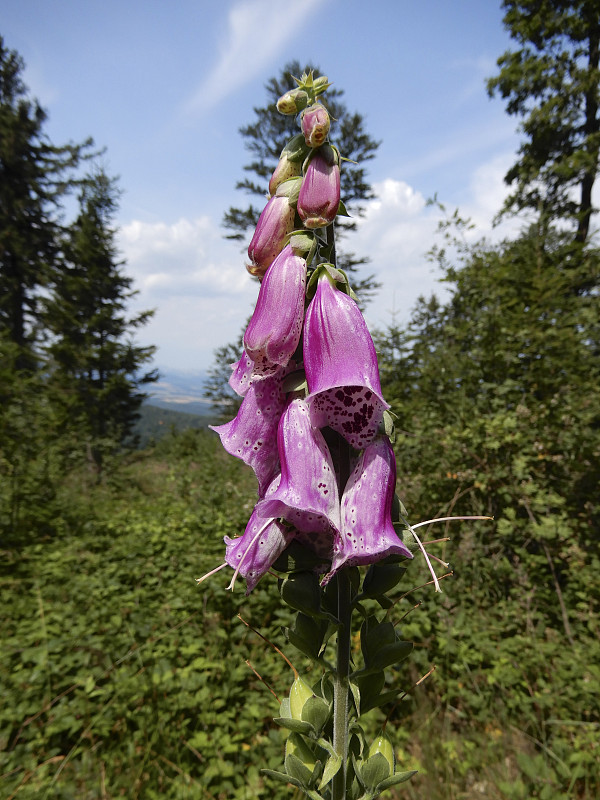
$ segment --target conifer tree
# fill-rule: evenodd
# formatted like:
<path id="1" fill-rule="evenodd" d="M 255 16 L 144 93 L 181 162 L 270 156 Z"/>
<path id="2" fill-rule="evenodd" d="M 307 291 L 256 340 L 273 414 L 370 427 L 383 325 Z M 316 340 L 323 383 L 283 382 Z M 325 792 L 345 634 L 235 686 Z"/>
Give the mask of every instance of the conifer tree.
<path id="1" fill-rule="evenodd" d="M 519 157 L 504 179 L 513 189 L 505 204 L 505 210 L 531 210 L 540 216 L 545 226 L 559 219 L 573 221 L 576 229 L 576 241 L 583 244 L 588 238 L 592 213 L 592 191 L 598 171 L 600 152 L 600 0 L 503 0 L 505 26 L 519 45 L 519 49 L 505 52 L 498 60 L 499 74 L 487 81 L 489 95 L 499 92 L 506 101 L 508 114 L 520 117 L 525 138 L 519 150 Z"/>
<path id="2" fill-rule="evenodd" d="M 51 144 L 44 133 L 46 114 L 37 102 L 29 99 L 22 79 L 23 61 L 15 51 L 7 49 L 0 36 L 0 329 L 4 337 L 17 346 L 16 364 L 18 368 L 31 370 L 35 364 L 34 350 L 38 332 L 40 291 L 50 282 L 60 256 L 58 244 L 60 202 L 65 193 L 75 185 L 74 171 L 80 162 L 90 154 L 91 139 L 81 145 L 71 144 L 58 147 Z"/>
<path id="3" fill-rule="evenodd" d="M 146 311 L 132 317 L 127 317 L 127 304 L 137 292 L 131 290 L 132 279 L 124 274 L 118 258 L 112 221 L 117 205 L 116 184 L 101 171 L 89 178 L 80 195 L 80 213 L 71 227 L 64 245 L 66 267 L 56 276 L 45 319 L 52 336 L 48 349 L 52 372 L 52 385 L 63 410 L 65 425 L 78 427 L 81 441 L 86 443 L 88 457 L 97 471 L 101 473 L 105 456 L 119 448 L 131 436 L 139 407 L 145 396 L 139 388 L 157 378 L 155 370 L 139 374 L 139 370 L 152 358 L 155 348 L 137 346 L 132 339 L 135 330 L 146 323 L 153 312 Z"/>

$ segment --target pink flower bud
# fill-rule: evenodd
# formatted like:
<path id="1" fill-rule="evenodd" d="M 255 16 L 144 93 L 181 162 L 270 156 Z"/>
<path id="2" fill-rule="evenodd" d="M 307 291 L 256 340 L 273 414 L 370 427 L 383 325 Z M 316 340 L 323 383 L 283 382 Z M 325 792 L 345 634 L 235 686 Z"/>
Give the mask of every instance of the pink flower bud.
<path id="1" fill-rule="evenodd" d="M 336 152 L 331 146 L 327 145 L 315 152 L 309 163 L 301 186 L 297 204 L 297 210 L 305 226 L 310 229 L 326 226 L 333 222 L 337 214 L 340 201 L 340 171 Z"/>
<path id="2" fill-rule="evenodd" d="M 311 147 L 319 147 L 325 142 L 330 129 L 330 120 L 328 112 L 323 105 L 317 103 L 303 111 L 301 122 L 302 132 L 304 136 L 306 144 Z"/>
<path id="3" fill-rule="evenodd" d="M 270 265 L 281 251 L 288 235 L 293 230 L 295 211 L 288 197 L 282 196 L 273 196 L 268 202 L 261 214 L 253 236 L 248 249 L 248 255 L 252 263 L 249 268 L 251 274 L 262 277 Z"/>

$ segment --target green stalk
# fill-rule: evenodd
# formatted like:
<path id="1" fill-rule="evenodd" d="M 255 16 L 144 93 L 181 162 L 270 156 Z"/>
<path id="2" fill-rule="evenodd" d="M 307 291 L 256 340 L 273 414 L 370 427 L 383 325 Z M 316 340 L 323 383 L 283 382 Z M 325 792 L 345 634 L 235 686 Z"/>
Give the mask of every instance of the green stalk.
<path id="1" fill-rule="evenodd" d="M 346 794 L 346 782 L 348 753 L 349 693 L 350 656 L 351 636 L 351 585 L 347 570 L 342 570 L 337 574 L 338 590 L 338 618 L 341 624 L 337 635 L 337 661 L 334 685 L 333 734 L 333 746 L 336 753 L 342 759 L 342 766 L 333 779 L 332 786 L 332 800 L 345 800 Z"/>

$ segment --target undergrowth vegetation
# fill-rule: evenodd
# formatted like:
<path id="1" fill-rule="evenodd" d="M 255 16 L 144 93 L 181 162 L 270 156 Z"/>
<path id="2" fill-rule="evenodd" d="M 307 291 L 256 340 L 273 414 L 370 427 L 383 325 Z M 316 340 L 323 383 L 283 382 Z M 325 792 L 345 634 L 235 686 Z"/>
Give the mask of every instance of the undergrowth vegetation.
<path id="1" fill-rule="evenodd" d="M 5 800 L 51 798 L 220 798 L 287 797 L 291 791 L 260 776 L 260 767 L 279 768 L 283 744 L 282 732 L 271 722 L 279 707 L 267 685 L 282 698 L 291 679 L 287 664 L 238 619 L 238 613 L 266 637 L 281 645 L 281 629 L 290 623 L 271 577 L 262 581 L 249 598 L 224 590 L 229 577 L 221 572 L 198 588 L 194 580 L 223 561 L 222 537 L 242 532 L 255 498 L 253 478 L 241 463 L 221 452 L 216 435 L 192 430 L 169 437 L 122 469 L 112 486 L 70 481 L 63 486 L 61 504 L 71 512 L 58 531 L 3 550 L 0 569 L 0 596 L 4 612 L 0 626 L 0 794 Z M 410 687 L 435 663 L 436 671 L 392 712 L 389 724 L 401 763 L 421 773 L 396 796 L 442 800 L 469 798 L 591 798 L 596 796 L 598 651 L 578 626 L 568 653 L 559 633 L 544 627 L 542 618 L 514 615 L 514 607 L 500 598 L 484 615 L 477 575 L 482 568 L 481 542 L 492 542 L 494 530 L 474 527 L 447 550 L 461 567 L 460 579 L 446 578 L 442 598 L 426 586 L 403 600 L 407 611 L 422 601 L 403 621 L 403 636 L 415 640 L 415 653 L 398 679 Z M 410 569 L 415 587 L 429 580 L 418 558 Z M 472 584 L 473 593 L 457 595 L 456 585 Z M 289 645 L 286 652 L 299 667 L 302 657 Z M 373 731 L 384 720 L 373 715 Z"/>

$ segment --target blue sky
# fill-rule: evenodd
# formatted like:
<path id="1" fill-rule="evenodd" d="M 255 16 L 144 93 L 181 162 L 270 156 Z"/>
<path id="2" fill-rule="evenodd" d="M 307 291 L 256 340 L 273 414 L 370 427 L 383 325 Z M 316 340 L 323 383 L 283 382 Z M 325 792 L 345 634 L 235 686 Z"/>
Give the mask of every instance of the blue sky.
<path id="1" fill-rule="evenodd" d="M 318 0 L 223 0 L 219 3 L 191 0 L 170 3 L 147 0 L 3 0 L 1 32 L 6 46 L 17 50 L 26 62 L 25 81 L 50 116 L 45 130 L 55 144 L 92 138 L 107 151 L 102 161 L 109 174 L 118 176 L 123 195 L 117 220 L 120 250 L 140 292 L 133 309 L 156 308 L 155 318 L 137 337 L 142 344 L 158 344 L 157 364 L 163 368 L 194 371 L 208 368 L 214 348 L 236 338 L 256 299 L 258 287 L 247 275 L 240 246 L 223 240 L 222 214 L 231 205 L 247 201 L 234 187 L 248 158 L 238 128 L 253 120 L 252 108 L 265 102 L 264 83 L 290 59 L 318 62 L 333 83 L 344 90 L 347 108 L 363 113 L 369 134 L 383 142 L 367 173 L 377 194 L 349 247 L 372 258 L 371 268 L 384 286 L 365 314 L 371 327 L 407 320 L 418 294 L 443 293 L 425 254 L 433 243 L 438 214 L 424 203 L 434 194 L 451 209 L 458 207 L 477 222 L 479 235 L 501 235 L 490 226 L 506 192 L 502 179 L 518 148 L 517 121 L 507 116 L 501 99 L 488 99 L 484 79 L 496 73 L 495 61 L 512 43 L 503 27 L 499 0 Z"/>

